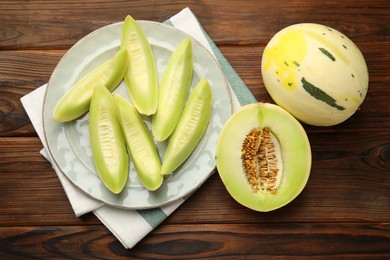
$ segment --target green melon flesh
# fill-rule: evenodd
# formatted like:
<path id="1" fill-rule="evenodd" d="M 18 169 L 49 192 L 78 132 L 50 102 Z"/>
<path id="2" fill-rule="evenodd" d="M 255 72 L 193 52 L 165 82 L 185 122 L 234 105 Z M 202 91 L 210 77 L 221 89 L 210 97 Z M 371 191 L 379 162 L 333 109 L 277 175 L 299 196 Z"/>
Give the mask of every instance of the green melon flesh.
<path id="1" fill-rule="evenodd" d="M 190 39 L 186 38 L 177 46 L 172 54 L 164 71 L 164 73 L 160 82 L 157 112 L 152 116 L 152 129 L 153 135 L 158 142 L 161 142 L 167 139 L 173 132 L 179 120 L 185 105 L 191 84 L 193 71 L 193 61 L 192 44 Z"/>
<path id="2" fill-rule="evenodd" d="M 170 138 L 169 138 L 165 155 L 161 170 L 161 174 L 165 175 L 171 173 L 184 163 L 184 162 L 191 154 L 197 146 L 206 131 L 212 112 L 212 92 L 211 87 L 206 79 L 202 79 L 196 86 L 191 93 L 176 128 Z"/>
<path id="3" fill-rule="evenodd" d="M 126 184 L 128 177 L 128 156 L 125 141 L 116 113 L 116 107 L 110 92 L 103 86 L 97 86 L 94 90 L 91 100 L 89 115 L 89 128 L 91 149 L 95 166 L 99 176 L 103 183 L 109 190 L 115 194 L 117 194 L 121 192 Z"/>
<path id="4" fill-rule="evenodd" d="M 157 148 L 147 127 L 141 116 L 131 103 L 121 96 L 117 94 L 112 94 L 117 107 L 117 112 L 126 142 L 139 179 L 143 186 L 149 190 L 153 191 L 159 188 L 163 181 L 163 177 L 160 173 L 161 168 L 161 164 Z"/>
<path id="5" fill-rule="evenodd" d="M 158 99 L 158 77 L 155 59 L 152 50 L 152 48 L 143 30 L 131 16 L 127 16 L 124 23 L 121 40 L 121 49 L 127 49 L 129 57 L 129 65 L 126 73 L 124 77 L 128 92 L 133 104 L 139 112 L 144 115 L 151 115 L 156 112 Z"/>
<path id="6" fill-rule="evenodd" d="M 59 122 L 67 122 L 76 119 L 87 112 L 89 110 L 91 98 L 95 87 L 100 86 L 104 86 L 111 92 L 118 86 L 123 79 L 128 65 L 128 55 L 126 50 L 119 50 L 115 55 L 115 56 L 97 67 L 82 78 L 74 85 L 69 89 L 56 105 L 56 106 L 53 112 L 53 119 Z"/>
<path id="7" fill-rule="evenodd" d="M 216 156 L 217 168 L 221 179 L 230 195 L 239 203 L 251 209 L 264 212 L 274 210 L 287 204 L 299 195 L 308 181 L 311 167 L 311 151 L 309 141 L 303 127 L 296 119 L 283 109 L 276 105 L 264 103 L 257 103 L 244 106 L 232 116 L 224 126 L 221 132 L 217 143 Z M 261 190 L 253 192 L 250 184 L 245 176 L 244 170 L 241 157 L 241 151 L 243 143 L 247 134 L 254 128 L 268 128 L 278 142 L 278 147 L 280 158 L 277 159 L 283 164 L 279 173 L 279 184 L 276 193 L 271 193 L 265 190 Z"/>

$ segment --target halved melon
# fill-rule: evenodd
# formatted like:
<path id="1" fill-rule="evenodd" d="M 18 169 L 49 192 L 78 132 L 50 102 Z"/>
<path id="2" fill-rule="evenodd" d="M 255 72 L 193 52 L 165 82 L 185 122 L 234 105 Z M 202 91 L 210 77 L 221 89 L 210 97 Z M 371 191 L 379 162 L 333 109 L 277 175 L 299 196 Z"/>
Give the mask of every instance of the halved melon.
<path id="1" fill-rule="evenodd" d="M 229 194 L 239 203 L 251 209 L 264 212 L 274 210 L 287 204 L 299 195 L 308 181 L 311 167 L 311 150 L 309 140 L 303 127 L 292 115 L 277 105 L 265 103 L 257 103 L 244 106 L 233 115 L 225 124 L 218 139 L 216 151 L 216 161 L 219 174 Z"/>

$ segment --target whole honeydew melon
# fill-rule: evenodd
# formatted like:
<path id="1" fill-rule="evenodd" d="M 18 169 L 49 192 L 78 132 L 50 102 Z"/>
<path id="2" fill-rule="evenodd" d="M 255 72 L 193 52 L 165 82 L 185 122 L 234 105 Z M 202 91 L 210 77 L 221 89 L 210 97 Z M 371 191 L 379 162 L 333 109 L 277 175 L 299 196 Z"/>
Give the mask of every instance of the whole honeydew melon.
<path id="1" fill-rule="evenodd" d="M 267 45 L 263 54 L 261 67 L 263 80 L 267 90 L 275 102 L 304 123 L 320 126 L 328 126 L 338 124 L 352 116 L 362 103 L 368 90 L 368 70 L 364 57 L 359 49 L 347 36 L 332 28 L 323 25 L 310 23 L 303 23 L 289 26 L 276 33 Z"/>

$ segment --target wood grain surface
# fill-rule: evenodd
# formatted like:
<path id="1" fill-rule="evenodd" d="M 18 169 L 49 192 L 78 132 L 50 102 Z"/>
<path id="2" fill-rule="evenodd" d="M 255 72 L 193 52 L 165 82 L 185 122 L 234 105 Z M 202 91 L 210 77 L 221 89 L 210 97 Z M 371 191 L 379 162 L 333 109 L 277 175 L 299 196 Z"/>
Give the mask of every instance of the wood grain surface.
<path id="1" fill-rule="evenodd" d="M 118 259 L 122 258 L 163 259 L 185 258 L 190 259 L 224 258 L 229 259 L 296 259 L 390 259 L 390 2 L 386 0 L 365 1 L 314 1 L 306 0 L 252 1 L 248 0 L 162 1 L 88 1 L 84 0 L 62 1 L 0 1 L 0 259 Z M 359 110 L 344 123 L 329 127 L 304 126 L 311 143 L 313 162 L 310 179 L 304 191 L 289 205 L 270 213 L 257 213 L 241 206 L 230 197 L 216 173 L 177 210 L 132 249 L 127 251 L 104 225 L 92 214 L 76 217 L 50 164 L 39 153 L 42 145 L 20 101 L 21 97 L 47 82 L 56 65 L 69 48 L 84 36 L 102 26 L 122 21 L 128 13 L 136 19 L 162 22 L 186 7 L 190 7 L 206 31 L 258 100 L 273 103 L 264 86 L 260 71 L 261 57 L 266 44 L 275 33 L 286 26 L 302 22 L 317 22 L 336 28 L 353 40 L 363 53 L 369 69 L 370 81 L 367 97 Z"/>

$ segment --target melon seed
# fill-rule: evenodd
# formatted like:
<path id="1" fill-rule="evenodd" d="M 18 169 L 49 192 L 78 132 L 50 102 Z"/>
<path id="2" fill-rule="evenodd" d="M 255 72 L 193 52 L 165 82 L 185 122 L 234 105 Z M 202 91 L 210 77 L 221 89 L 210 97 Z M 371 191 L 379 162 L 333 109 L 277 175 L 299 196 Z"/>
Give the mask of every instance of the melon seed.
<path id="1" fill-rule="evenodd" d="M 247 180 L 250 185 L 253 192 L 264 191 L 272 193 L 270 194 L 275 194 L 281 178 L 281 169 L 282 164 L 280 148 L 278 141 L 272 134 L 268 128 L 258 129 L 260 128 L 253 128 L 246 136 L 243 142 L 241 153 L 241 157 L 245 175 Z"/>

